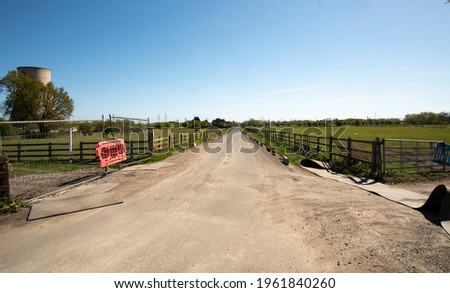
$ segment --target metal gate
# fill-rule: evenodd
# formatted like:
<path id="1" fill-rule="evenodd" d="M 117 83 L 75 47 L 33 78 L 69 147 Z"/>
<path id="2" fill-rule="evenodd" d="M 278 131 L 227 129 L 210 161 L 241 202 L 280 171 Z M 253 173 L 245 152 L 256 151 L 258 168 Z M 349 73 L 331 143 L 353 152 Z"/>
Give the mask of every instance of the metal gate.
<path id="1" fill-rule="evenodd" d="M 445 170 L 445 165 L 435 160 L 436 154 L 445 144 L 441 141 L 412 140 L 396 139 L 385 139 L 383 146 L 383 170 L 384 172 L 392 170 L 401 170 L 405 172 L 415 173 L 439 171 Z"/>

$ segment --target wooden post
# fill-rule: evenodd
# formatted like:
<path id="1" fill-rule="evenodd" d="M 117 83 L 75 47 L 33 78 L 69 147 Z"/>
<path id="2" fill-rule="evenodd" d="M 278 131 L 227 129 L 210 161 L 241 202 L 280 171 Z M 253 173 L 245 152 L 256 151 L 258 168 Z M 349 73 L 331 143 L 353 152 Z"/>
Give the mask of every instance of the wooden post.
<path id="1" fill-rule="evenodd" d="M 443 172 L 446 172 L 446 168 L 448 152 L 445 142 L 442 143 L 443 153 L 443 160 L 444 158 L 443 167 Z M 384 142 L 385 142 L 383 138 L 383 148 L 384 146 Z"/>
<path id="2" fill-rule="evenodd" d="M 154 150 L 154 131 L 152 127 L 148 127 L 150 128 L 147 128 L 148 134 L 148 150 L 150 154 L 153 154 Z"/>
<path id="3" fill-rule="evenodd" d="M 310 136 L 308 133 L 307 144 L 307 151 L 310 152 Z"/>
<path id="4" fill-rule="evenodd" d="M 166 151 L 170 151 L 171 147 L 171 141 L 172 143 L 171 135 L 168 135 L 168 150 Z"/>
<path id="5" fill-rule="evenodd" d="M 383 165 L 382 170 L 382 174 L 385 174 L 386 170 L 386 151 L 385 144 L 385 140 L 383 137 L 381 144 L 382 142 L 382 167 Z M 445 163 L 444 165 L 444 172 L 445 170 Z"/>
<path id="6" fill-rule="evenodd" d="M 332 160 L 333 156 L 333 138 L 331 135 L 329 138 L 329 157 L 330 161 Z"/>
<path id="7" fill-rule="evenodd" d="M 382 166 L 382 151 L 381 142 L 380 138 L 377 137 L 376 139 L 377 147 L 376 159 L 377 169 L 377 176 L 380 175 Z"/>
<path id="8" fill-rule="evenodd" d="M 18 157 L 18 161 L 21 161 L 21 156 L 22 150 L 21 149 L 21 145 L 19 142 L 17 146 L 18 148 L 17 147 Z"/>
<path id="9" fill-rule="evenodd" d="M 130 160 L 133 160 L 134 149 L 133 144 L 133 140 L 131 140 L 129 141 L 130 147 Z"/>
<path id="10" fill-rule="evenodd" d="M 352 140 L 349 136 L 347 139 L 347 162 L 350 166 L 352 159 Z"/>
<path id="11" fill-rule="evenodd" d="M 372 142 L 372 162 L 371 166 L 372 172 L 377 172 L 379 168 L 379 158 L 381 157 L 380 150 L 381 150 L 380 145 L 380 140 L 378 137 L 373 141 Z"/>
<path id="12" fill-rule="evenodd" d="M 377 165 L 377 149 L 376 140 L 375 140 L 373 141 L 372 142 L 372 164 L 371 166 L 372 172 L 375 172 Z"/>
<path id="13" fill-rule="evenodd" d="M 2 156 L 1 158 L 0 156 L 0 200 L 9 203 L 11 200 L 10 186 L 9 179 L 9 162 L 7 158 Z"/>
<path id="14" fill-rule="evenodd" d="M 83 147 L 83 142 L 81 141 L 80 140 L 79 147 L 80 151 L 79 149 L 80 155 L 79 155 L 80 157 L 80 161 L 83 161 L 84 160 Z"/>
<path id="15" fill-rule="evenodd" d="M 50 161 L 52 158 L 52 142 L 49 142 L 48 145 L 48 155 Z"/>
<path id="16" fill-rule="evenodd" d="M 321 137 L 317 136 L 317 140 L 316 144 L 317 156 L 320 152 L 320 138 Z"/>

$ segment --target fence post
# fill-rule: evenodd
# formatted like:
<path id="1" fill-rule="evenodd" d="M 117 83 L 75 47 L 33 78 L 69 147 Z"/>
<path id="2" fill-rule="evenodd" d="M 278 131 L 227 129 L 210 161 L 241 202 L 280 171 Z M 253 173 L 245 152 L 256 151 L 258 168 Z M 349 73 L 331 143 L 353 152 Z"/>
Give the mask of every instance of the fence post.
<path id="1" fill-rule="evenodd" d="M 372 172 L 375 172 L 376 168 L 376 140 L 372 141 L 372 159 L 371 168 Z"/>
<path id="2" fill-rule="evenodd" d="M 52 142 L 49 142 L 48 145 L 48 155 L 50 161 L 52 158 Z"/>
<path id="3" fill-rule="evenodd" d="M 309 154 L 310 152 L 311 147 L 310 149 L 311 146 L 310 143 L 311 138 L 310 140 L 310 134 L 308 134 L 307 139 L 307 150 Z"/>
<path id="4" fill-rule="evenodd" d="M 21 145 L 22 147 L 21 143 L 18 143 L 17 148 L 18 146 L 17 150 L 18 154 L 18 158 L 17 156 L 18 161 L 21 161 L 21 152 L 22 154 Z"/>
<path id="5" fill-rule="evenodd" d="M 352 140 L 349 136 L 347 139 L 347 162 L 350 166 L 352 159 Z"/>
<path id="6" fill-rule="evenodd" d="M 130 160 L 133 160 L 134 149 L 133 144 L 133 140 L 131 140 L 129 141 L 130 147 Z"/>
<path id="7" fill-rule="evenodd" d="M 166 151 L 170 151 L 171 147 L 171 141 L 172 143 L 171 135 L 168 135 L 168 150 Z"/>
<path id="8" fill-rule="evenodd" d="M 2 156 L 1 158 L 0 156 L 0 187 L 1 185 L 0 194 L 0 201 L 3 201 L 7 203 L 11 201 L 10 185 L 9 178 L 9 170 L 8 165 L 9 167 L 9 162 L 7 158 Z"/>
<path id="9" fill-rule="evenodd" d="M 333 155 L 333 138 L 331 135 L 329 138 L 329 158 L 331 162 Z"/>
<path id="10" fill-rule="evenodd" d="M 381 144 L 382 142 L 382 166 L 383 166 L 382 170 L 382 174 L 385 174 L 386 170 L 386 153 L 385 140 L 383 137 Z"/>
<path id="11" fill-rule="evenodd" d="M 79 146 L 79 150 L 80 148 L 79 152 L 81 153 L 79 153 L 80 161 L 83 161 L 84 160 L 83 147 L 83 141 L 80 141 Z"/>
<path id="12" fill-rule="evenodd" d="M 372 167 L 371 165 L 372 172 L 376 172 L 379 171 L 380 165 L 381 153 L 380 140 L 378 137 L 373 141 L 372 142 Z"/>
<path id="13" fill-rule="evenodd" d="M 147 127 L 148 137 L 148 150 L 150 154 L 153 154 L 154 148 L 154 133 L 153 128 L 149 127 L 148 129 Z"/>
<path id="14" fill-rule="evenodd" d="M 377 176 L 380 176 L 380 174 L 382 170 L 382 141 L 378 137 L 376 138 L 377 144 L 377 159 L 376 157 L 377 163 Z"/>
<path id="15" fill-rule="evenodd" d="M 448 151 L 446 145 L 445 141 L 444 143 L 443 141 L 443 157 L 444 161 L 443 166 L 443 172 L 447 171 L 446 170 Z"/>
<path id="16" fill-rule="evenodd" d="M 319 155 L 320 151 L 320 138 L 321 137 L 317 136 L 317 140 L 316 145 L 317 155 Z"/>

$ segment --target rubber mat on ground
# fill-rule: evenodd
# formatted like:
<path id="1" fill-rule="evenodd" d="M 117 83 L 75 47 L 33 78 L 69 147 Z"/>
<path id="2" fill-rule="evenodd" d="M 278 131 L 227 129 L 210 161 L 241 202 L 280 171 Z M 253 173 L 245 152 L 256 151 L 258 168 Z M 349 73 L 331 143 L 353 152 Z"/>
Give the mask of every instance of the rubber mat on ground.
<path id="1" fill-rule="evenodd" d="M 340 174 L 329 170 L 326 163 L 309 159 L 305 159 L 300 162 L 302 167 L 319 176 L 358 187 L 391 200 L 418 210 L 438 213 L 441 225 L 450 235 L 450 193 L 445 185 L 439 185 L 433 190 L 429 196 L 424 195 L 407 190 L 405 190 L 389 186 L 378 182 L 372 179 L 362 178 Z"/>
<path id="2" fill-rule="evenodd" d="M 119 183 L 104 183 L 102 184 L 92 184 L 82 185 L 72 190 L 66 192 L 59 196 L 43 200 L 42 202 L 33 204 L 28 215 L 28 221 L 68 214 L 93 209 L 118 204 L 123 202 L 118 195 L 115 194 L 113 190 Z"/>

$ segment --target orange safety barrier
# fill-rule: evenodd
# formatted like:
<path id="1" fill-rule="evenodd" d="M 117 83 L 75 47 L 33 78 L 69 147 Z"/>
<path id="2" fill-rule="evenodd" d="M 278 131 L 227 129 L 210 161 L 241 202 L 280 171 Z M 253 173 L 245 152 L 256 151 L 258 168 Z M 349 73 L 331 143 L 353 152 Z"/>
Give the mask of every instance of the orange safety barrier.
<path id="1" fill-rule="evenodd" d="M 127 160 L 126 153 L 126 147 L 125 143 L 123 139 L 118 139 L 116 140 L 108 141 L 104 141 L 97 143 L 96 148 L 96 156 L 99 161 L 99 167 L 104 168 L 109 166 Z"/>

